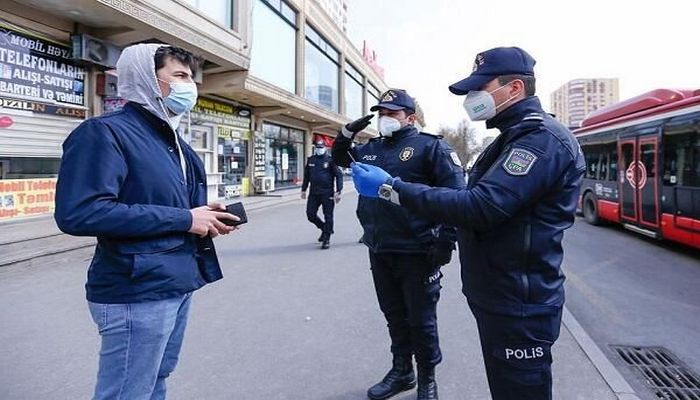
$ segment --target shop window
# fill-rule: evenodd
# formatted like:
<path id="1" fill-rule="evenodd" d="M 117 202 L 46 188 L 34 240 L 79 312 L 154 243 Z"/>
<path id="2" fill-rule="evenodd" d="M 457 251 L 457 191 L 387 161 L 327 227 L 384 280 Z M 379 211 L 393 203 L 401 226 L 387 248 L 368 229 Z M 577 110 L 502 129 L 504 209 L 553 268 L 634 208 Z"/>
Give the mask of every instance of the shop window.
<path id="1" fill-rule="evenodd" d="M 263 130 L 266 143 L 265 156 L 266 164 L 265 175 L 270 176 L 275 178 L 275 188 L 294 186 L 300 184 L 303 178 L 304 156 L 304 132 L 296 129 L 268 123 L 263 123 Z"/>
<path id="2" fill-rule="evenodd" d="M 5 158 L 0 158 L 0 179 L 19 179 L 48 178 L 57 177 L 60 164 L 60 158 L 45 158 L 23 157 L 9 157 Z"/>

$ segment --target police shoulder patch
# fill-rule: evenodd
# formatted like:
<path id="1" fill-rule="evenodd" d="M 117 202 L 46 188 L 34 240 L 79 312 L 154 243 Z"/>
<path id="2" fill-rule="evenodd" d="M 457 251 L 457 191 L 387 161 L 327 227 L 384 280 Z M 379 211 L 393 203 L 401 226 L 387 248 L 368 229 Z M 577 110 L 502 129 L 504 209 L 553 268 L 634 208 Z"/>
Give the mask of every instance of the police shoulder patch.
<path id="1" fill-rule="evenodd" d="M 538 158 L 533 152 L 522 148 L 513 148 L 502 165 L 506 172 L 515 176 L 522 176 L 527 175 Z"/>

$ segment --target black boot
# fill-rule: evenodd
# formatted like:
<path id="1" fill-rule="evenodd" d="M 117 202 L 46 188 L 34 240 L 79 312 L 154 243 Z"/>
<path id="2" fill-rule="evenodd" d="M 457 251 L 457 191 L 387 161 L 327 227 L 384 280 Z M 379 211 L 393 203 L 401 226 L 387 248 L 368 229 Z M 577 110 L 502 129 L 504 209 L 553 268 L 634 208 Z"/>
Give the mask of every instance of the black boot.
<path id="1" fill-rule="evenodd" d="M 435 378 L 435 367 L 423 368 L 419 366 L 418 371 L 418 379 L 417 400 L 438 400 L 438 391 L 437 384 Z"/>
<path id="2" fill-rule="evenodd" d="M 321 249 L 328 249 L 329 247 L 330 236 L 332 236 L 328 233 L 324 232 L 321 236 Z"/>
<path id="3" fill-rule="evenodd" d="M 318 242 L 323 242 L 325 237 L 325 232 L 322 232 L 318 239 Z"/>
<path id="4" fill-rule="evenodd" d="M 391 369 L 381 381 L 368 389 L 367 395 L 369 399 L 378 400 L 386 399 L 403 391 L 410 390 L 416 386 L 416 381 L 411 356 L 403 356 L 395 355 L 393 361 L 393 365 Z"/>

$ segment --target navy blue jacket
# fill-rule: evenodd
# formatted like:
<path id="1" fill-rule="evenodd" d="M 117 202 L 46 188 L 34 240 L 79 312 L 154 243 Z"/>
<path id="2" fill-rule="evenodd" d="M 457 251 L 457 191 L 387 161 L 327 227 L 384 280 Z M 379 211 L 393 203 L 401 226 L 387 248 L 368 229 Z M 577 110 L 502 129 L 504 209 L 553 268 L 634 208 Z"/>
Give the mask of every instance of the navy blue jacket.
<path id="1" fill-rule="evenodd" d="M 558 312 L 564 301 L 564 275 L 560 268 L 563 256 L 562 242 L 563 232 L 573 224 L 580 186 L 585 168 L 585 162 L 578 143 L 568 129 L 542 110 L 539 100 L 533 96 L 516 103 L 487 122 L 487 126 L 499 128 L 502 133 L 482 154 L 469 173 L 468 189 L 457 191 L 410 184 L 397 180 L 394 185 L 401 204 L 411 211 L 458 227 L 460 255 L 462 270 L 463 292 L 471 302 L 494 312 L 512 315 L 532 315 Z"/>
<path id="2" fill-rule="evenodd" d="M 401 177 L 404 181 L 459 189 L 465 187 L 464 171 L 456 154 L 447 143 L 437 136 L 418 132 L 416 128 L 410 125 L 393 133 L 392 137 L 383 137 L 372 139 L 368 143 L 351 148 L 351 140 L 340 133 L 336 139 L 332 150 L 333 158 L 339 166 L 348 167 L 352 161 L 348 153 L 357 161 L 381 167 L 393 176 Z M 454 242 L 456 238 L 456 229 L 436 223 L 429 215 L 418 216 L 406 209 L 380 199 L 359 196 L 357 215 L 364 230 L 363 242 L 374 252 L 411 253 L 427 253 L 432 247 L 440 242 Z"/>
<path id="3" fill-rule="evenodd" d="M 305 191 L 311 185 L 310 194 L 315 195 L 332 195 L 334 192 L 334 181 L 335 183 L 336 192 L 341 192 L 343 187 L 343 178 L 341 170 L 337 167 L 328 153 L 321 155 L 314 155 L 308 158 L 304 172 L 304 177 L 301 190 Z"/>
<path id="4" fill-rule="evenodd" d="M 61 231 L 78 236 L 96 236 L 98 243 L 89 269 L 86 287 L 88 301 L 100 303 L 130 303 L 157 300 L 190 292 L 222 277 L 212 241 L 188 233 L 192 220 L 189 209 L 206 204 L 206 174 L 201 160 L 185 142 L 180 140 L 187 166 L 187 179 L 185 184 L 173 132 L 165 122 L 135 103 L 128 103 L 121 111 L 86 120 L 71 133 L 64 143 L 57 187 L 55 219 Z"/>

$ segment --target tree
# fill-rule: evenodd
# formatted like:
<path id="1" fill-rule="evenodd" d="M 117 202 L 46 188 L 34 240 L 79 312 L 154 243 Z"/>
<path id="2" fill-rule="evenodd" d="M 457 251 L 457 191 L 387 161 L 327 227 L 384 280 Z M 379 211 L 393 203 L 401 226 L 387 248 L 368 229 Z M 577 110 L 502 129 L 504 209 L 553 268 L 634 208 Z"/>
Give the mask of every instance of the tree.
<path id="1" fill-rule="evenodd" d="M 466 167 L 471 160 L 483 150 L 483 147 L 477 143 L 477 138 L 478 130 L 469 120 L 465 119 L 460 122 L 456 128 L 441 126 L 436 133 L 443 136 L 446 141 L 450 144 L 460 158 L 462 165 Z"/>
<path id="2" fill-rule="evenodd" d="M 424 117 L 424 112 L 418 101 L 414 98 L 413 99 L 416 105 L 416 111 L 415 109 L 416 116 L 416 120 L 421 127 L 422 127 L 426 126 L 425 115 Z"/>

